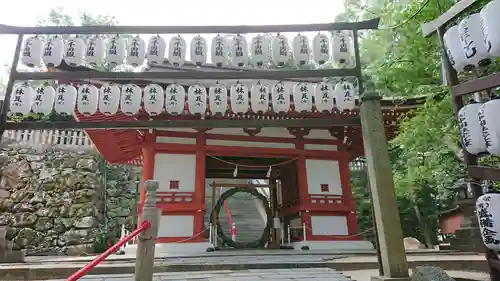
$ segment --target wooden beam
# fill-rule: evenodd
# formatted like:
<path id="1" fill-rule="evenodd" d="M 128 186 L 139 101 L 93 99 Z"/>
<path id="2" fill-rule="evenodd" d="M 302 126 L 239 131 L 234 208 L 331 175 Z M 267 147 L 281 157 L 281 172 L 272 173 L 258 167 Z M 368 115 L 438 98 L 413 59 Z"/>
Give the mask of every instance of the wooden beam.
<path id="1" fill-rule="evenodd" d="M 129 80 L 136 79 L 165 79 L 165 78 L 177 80 L 185 79 L 204 80 L 250 79 L 262 80 L 266 79 L 273 80 L 281 80 L 291 78 L 335 77 L 356 76 L 360 75 L 360 69 L 350 68 L 344 69 L 325 69 L 303 70 L 292 70 L 288 69 L 270 70 L 240 71 L 219 71 L 203 72 L 199 71 L 163 72 L 109 72 L 87 71 L 61 72 L 15 72 L 11 74 L 11 79 L 18 81 L 39 80 L 70 80 L 109 79 Z"/>
<path id="2" fill-rule="evenodd" d="M 93 121 L 95 122 L 61 121 L 39 121 L 7 122 L 5 125 L 5 130 L 21 130 L 25 129 L 30 130 L 63 129 L 128 129 L 177 128 L 193 128 L 197 129 L 204 128 L 246 128 L 281 127 L 299 127 L 328 128 L 338 126 L 351 126 L 360 124 L 359 117 L 344 117 L 340 118 L 319 118 L 297 119 L 246 119 L 232 120 L 216 119 L 194 120 L 157 120 L 117 121 L 113 122 L 109 121 L 103 122 Z"/>
<path id="3" fill-rule="evenodd" d="M 424 37 L 427 37 L 437 31 L 437 29 L 446 24 L 450 21 L 458 16 L 469 8 L 469 7 L 478 0 L 461 0 L 451 7 L 451 8 L 436 19 L 432 21 L 425 23 L 421 25 L 422 32 Z"/>
<path id="4" fill-rule="evenodd" d="M 471 165 L 467 167 L 467 170 L 469 177 L 481 180 L 485 180 L 498 181 L 500 180 L 500 168 L 498 168 L 488 167 L 484 166 Z"/>
<path id="5" fill-rule="evenodd" d="M 452 94 L 455 98 L 464 95 L 469 94 L 496 87 L 500 85 L 500 72 L 499 72 L 483 77 L 479 78 L 460 84 L 456 85 L 452 87 Z"/>
<path id="6" fill-rule="evenodd" d="M 125 33 L 132 34 L 197 34 L 220 33 L 240 34 L 255 33 L 302 32 L 328 31 L 339 30 L 353 30 L 378 29 L 380 18 L 376 18 L 365 21 L 357 22 L 343 22 L 333 23 L 311 24 L 279 25 L 249 25 L 227 26 L 77 26 L 54 26 L 32 27 L 0 26 L 0 34 L 121 34 Z"/>
<path id="7" fill-rule="evenodd" d="M 237 187 L 259 188 L 268 188 L 269 186 L 269 184 L 237 184 L 225 183 L 221 183 L 213 182 L 215 183 L 211 183 L 210 186 L 223 187 L 232 187 L 239 188 Z"/>

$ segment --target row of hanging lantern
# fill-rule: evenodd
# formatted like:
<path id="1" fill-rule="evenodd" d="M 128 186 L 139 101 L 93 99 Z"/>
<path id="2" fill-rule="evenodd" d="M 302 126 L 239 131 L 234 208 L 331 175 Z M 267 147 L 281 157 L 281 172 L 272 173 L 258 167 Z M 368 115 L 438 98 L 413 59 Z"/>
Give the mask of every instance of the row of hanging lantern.
<path id="1" fill-rule="evenodd" d="M 485 5 L 479 13 L 472 14 L 461 20 L 457 25 L 453 26 L 447 30 L 443 37 L 444 43 L 450 63 L 451 63 L 456 71 L 472 70 L 473 68 L 488 65 L 492 60 L 500 56 L 500 31 L 497 30 L 500 23 L 500 18 L 497 16 L 500 11 L 500 0 L 494 0 Z"/>
<path id="2" fill-rule="evenodd" d="M 145 59 L 151 64 L 162 64 L 165 58 L 166 51 L 169 62 L 176 66 L 184 65 L 186 59 L 187 45 L 185 40 L 179 35 L 171 38 L 168 47 L 164 38 L 158 35 L 151 37 L 147 43 L 137 35 L 128 40 L 122 36 L 117 35 L 107 40 L 102 36 L 96 35 L 86 40 L 77 36 L 65 40 L 60 36 L 52 36 L 44 43 L 40 37 L 36 36 L 28 38 L 24 43 L 21 58 L 22 63 L 30 67 L 40 66 L 42 62 L 49 67 L 57 67 L 64 60 L 69 66 L 92 65 L 99 65 L 106 61 L 115 66 L 126 63 L 135 67 L 143 64 Z M 211 60 L 214 65 L 221 66 L 231 64 L 242 67 L 249 64 L 250 58 L 256 65 L 261 66 L 271 61 L 280 67 L 287 64 L 290 58 L 288 51 L 292 50 L 294 60 L 301 65 L 309 63 L 312 57 L 313 61 L 319 64 L 323 64 L 331 60 L 330 53 L 334 62 L 343 63 L 350 61 L 352 54 L 351 37 L 345 32 L 338 31 L 333 34 L 331 40 L 327 35 L 319 33 L 312 39 L 312 50 L 307 36 L 299 34 L 293 39 L 291 44 L 286 36 L 279 34 L 271 40 L 266 35 L 256 35 L 249 44 L 244 36 L 237 34 L 229 41 L 223 36 L 218 35 L 213 38 L 211 46 Z M 208 46 L 206 39 L 198 35 L 191 40 L 190 47 L 190 61 L 197 65 L 204 65 L 207 61 Z M 248 52 L 250 44 L 250 55 Z"/>
<path id="3" fill-rule="evenodd" d="M 271 110 L 277 113 L 286 113 L 292 109 L 298 112 L 312 112 L 314 107 L 318 112 L 331 112 L 335 107 L 339 110 L 352 110 L 356 105 L 357 94 L 353 84 L 342 80 L 334 86 L 324 82 L 316 84 L 300 83 L 294 86 L 291 92 L 286 90 L 285 85 L 281 82 L 275 84 L 271 87 L 258 83 L 250 88 L 240 83 L 233 85 L 228 89 L 223 84 L 217 84 L 208 88 L 198 84 L 189 87 L 187 93 L 183 86 L 176 84 L 167 85 L 166 89 L 156 84 L 150 84 L 142 89 L 133 83 L 121 86 L 113 84 L 105 85 L 99 88 L 90 84 L 86 84 L 76 87 L 66 84 L 60 85 L 56 88 L 48 85 L 33 88 L 26 84 L 16 87 L 12 94 L 10 110 L 13 114 L 27 115 L 33 112 L 37 114 L 50 114 L 54 108 L 56 113 L 73 114 L 75 107 L 79 113 L 86 115 L 92 115 L 99 111 L 106 115 L 116 114 L 119 110 L 128 115 L 135 115 L 140 111 L 142 103 L 145 111 L 152 116 L 166 112 L 173 115 L 184 114 L 186 102 L 188 112 L 192 114 L 206 114 L 208 110 L 212 115 L 223 114 L 229 111 L 236 114 L 267 112 Z M 292 98 L 294 102 L 292 107 Z"/>

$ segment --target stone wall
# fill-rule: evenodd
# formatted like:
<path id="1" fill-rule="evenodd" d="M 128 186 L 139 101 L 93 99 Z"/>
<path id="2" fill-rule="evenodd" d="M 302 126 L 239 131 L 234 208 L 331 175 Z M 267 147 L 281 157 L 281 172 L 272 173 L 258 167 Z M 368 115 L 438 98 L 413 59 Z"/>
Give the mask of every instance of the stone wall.
<path id="1" fill-rule="evenodd" d="M 47 149 L 43 151 L 21 148 L 3 148 L 3 155 L 8 157 L 8 161 L 3 165 L 0 186 L 0 225 L 8 225 L 7 238 L 12 241 L 14 249 L 25 249 L 28 253 L 62 253 L 70 255 L 96 252 L 96 242 L 107 231 L 106 226 L 118 237 L 120 230 L 116 225 L 125 224 L 132 229 L 135 218 L 135 201 L 137 168 L 122 166 L 107 166 L 94 151 L 79 152 L 66 150 Z"/>

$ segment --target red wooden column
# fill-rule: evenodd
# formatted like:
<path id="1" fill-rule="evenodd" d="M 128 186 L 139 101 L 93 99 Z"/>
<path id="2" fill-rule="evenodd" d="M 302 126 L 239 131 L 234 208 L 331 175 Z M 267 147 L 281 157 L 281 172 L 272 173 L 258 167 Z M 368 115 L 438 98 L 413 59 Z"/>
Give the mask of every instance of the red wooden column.
<path id="1" fill-rule="evenodd" d="M 304 151 L 305 147 L 304 144 L 304 140 L 302 131 L 299 131 L 295 134 L 297 138 L 297 141 L 295 145 L 296 149 L 300 149 L 301 152 L 296 161 L 297 167 L 297 180 L 298 190 L 299 202 L 301 213 L 301 217 L 302 223 L 306 225 L 306 237 L 311 237 L 312 235 L 311 215 L 309 211 L 310 202 L 309 197 L 309 192 L 307 179 L 306 160 Z"/>
<path id="2" fill-rule="evenodd" d="M 146 180 L 152 180 L 154 175 L 155 157 L 155 134 L 150 132 L 145 132 L 145 138 L 142 149 L 143 161 L 143 166 L 141 174 L 141 178 L 140 195 L 138 204 L 137 208 L 138 220 L 140 221 L 142 210 L 146 195 L 146 190 L 144 184 Z"/>
<path id="3" fill-rule="evenodd" d="M 353 197 L 350 185 L 349 162 L 349 153 L 347 147 L 343 144 L 339 144 L 338 148 L 342 152 L 339 161 L 339 165 L 340 179 L 342 187 L 343 198 L 344 202 L 349 208 L 349 213 L 347 213 L 347 218 L 348 234 L 351 236 L 356 234 L 357 230 L 356 205 L 356 203 Z M 352 236 L 350 240 L 358 240 L 359 237 Z"/>
<path id="4" fill-rule="evenodd" d="M 206 166 L 205 143 L 206 145 L 205 131 L 199 131 L 196 140 L 196 157 L 195 180 L 194 203 L 199 206 L 196 214 L 194 220 L 194 235 L 203 232 L 205 228 L 204 223 L 204 217 L 206 208 L 205 203 L 205 193 L 206 187 L 205 183 L 206 171 Z M 202 235 L 197 236 L 197 240 L 204 240 Z"/>

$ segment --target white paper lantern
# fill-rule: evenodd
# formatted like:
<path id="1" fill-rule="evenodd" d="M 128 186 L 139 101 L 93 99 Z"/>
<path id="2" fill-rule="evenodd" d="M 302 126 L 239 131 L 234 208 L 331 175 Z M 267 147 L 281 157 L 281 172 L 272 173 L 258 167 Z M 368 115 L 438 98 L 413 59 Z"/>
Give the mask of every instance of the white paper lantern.
<path id="1" fill-rule="evenodd" d="M 312 86 L 308 83 L 297 83 L 293 88 L 294 105 L 296 113 L 297 112 L 307 112 L 312 110 L 312 106 L 313 104 L 312 99 L 314 94 L 314 90 Z"/>
<path id="2" fill-rule="evenodd" d="M 327 83 L 325 82 L 321 82 L 315 85 L 315 105 L 316 109 L 320 112 L 329 112 L 333 109 L 334 105 L 334 99 L 335 95 L 334 94 L 333 87 Z"/>
<path id="3" fill-rule="evenodd" d="M 183 86 L 176 84 L 172 84 L 168 86 L 167 85 L 166 92 L 166 102 L 165 100 L 167 114 L 168 113 L 172 115 L 179 115 L 183 113 L 184 112 L 186 97 L 186 92 Z"/>
<path id="4" fill-rule="evenodd" d="M 188 90 L 188 108 L 190 113 L 193 114 L 199 114 L 204 115 L 207 109 L 207 93 L 206 88 L 198 84 L 192 86 L 190 86 Z"/>
<path id="5" fill-rule="evenodd" d="M 228 62 L 228 46 L 227 46 L 225 38 L 219 35 L 218 35 L 213 38 L 211 46 L 211 57 L 212 63 L 219 67 L 220 67 L 227 64 Z"/>
<path id="6" fill-rule="evenodd" d="M 231 45 L 232 63 L 239 67 L 242 67 L 248 64 L 248 44 L 246 38 L 238 34 L 239 35 L 233 36 L 233 37 L 231 41 Z"/>
<path id="7" fill-rule="evenodd" d="M 149 64 L 154 65 L 161 65 L 163 62 L 165 58 L 166 48 L 166 42 L 163 37 L 159 36 L 161 35 L 155 35 L 157 36 L 152 36 L 148 41 L 148 45 L 146 53 L 146 60 L 147 58 Z"/>
<path id="8" fill-rule="evenodd" d="M 341 111 L 348 110 L 353 110 L 356 106 L 356 100 L 357 94 L 353 84 L 352 84 L 348 82 L 345 81 L 337 83 L 334 89 L 334 94 L 336 103 L 336 107 Z"/>
<path id="9" fill-rule="evenodd" d="M 44 63 L 47 67 L 55 67 L 59 66 L 62 61 L 64 53 L 65 53 L 65 46 L 62 37 L 56 35 L 56 36 L 49 38 L 45 45 L 44 46 L 42 59 Z"/>
<path id="10" fill-rule="evenodd" d="M 142 96 L 142 89 L 138 86 L 134 84 L 127 84 L 122 87 L 120 102 L 120 109 L 124 114 L 129 116 L 136 115 L 139 111 L 141 106 Z"/>
<path id="11" fill-rule="evenodd" d="M 151 116 L 155 116 L 160 114 L 164 111 L 165 99 L 165 94 L 163 89 L 160 85 L 156 84 L 150 84 L 144 88 L 144 95 L 143 99 L 145 111 Z"/>
<path id="12" fill-rule="evenodd" d="M 200 66 L 206 63 L 207 59 L 207 48 L 208 50 L 207 42 L 204 38 L 199 35 L 198 35 L 192 39 L 190 46 L 190 59 L 195 65 Z"/>
<path id="13" fill-rule="evenodd" d="M 143 64 L 145 58 L 146 52 L 146 45 L 144 41 L 138 35 L 130 40 L 130 42 L 127 47 L 127 56 L 126 60 L 128 64 L 134 67 L 137 67 Z"/>
<path id="14" fill-rule="evenodd" d="M 312 49 L 313 56 L 313 60 L 317 63 L 321 65 L 327 62 L 330 58 L 330 43 L 329 39 L 326 34 L 318 33 L 313 39 L 313 51 Z"/>
<path id="15" fill-rule="evenodd" d="M 209 87 L 209 104 L 211 113 L 215 115 L 218 114 L 224 115 L 226 113 L 228 105 L 227 94 L 227 88 L 223 85 L 218 83 L 214 86 Z"/>
<path id="16" fill-rule="evenodd" d="M 479 13 L 475 13 L 477 14 L 472 14 L 460 21 L 458 25 L 459 35 L 463 51 L 465 55 L 466 59 L 467 68 L 471 69 L 476 66 L 480 66 L 488 64 L 491 61 L 487 46 L 484 42 L 485 40 L 482 29 L 481 17 Z"/>
<path id="17" fill-rule="evenodd" d="M 21 62 L 29 67 L 31 67 L 40 66 L 41 64 L 43 52 L 43 44 L 39 37 L 37 36 L 33 36 L 35 37 L 29 37 L 24 43 L 23 50 L 22 48 Z"/>
<path id="18" fill-rule="evenodd" d="M 310 60 L 310 51 L 309 40 L 306 36 L 302 35 L 299 33 L 294 39 L 292 45 L 294 47 L 292 47 L 294 59 L 299 65 L 303 65 L 308 63 Z"/>
<path id="19" fill-rule="evenodd" d="M 349 62 L 353 53 L 351 46 L 350 36 L 347 35 L 345 31 L 338 30 L 333 33 L 332 44 L 332 58 L 335 63 L 340 64 L 350 63 Z"/>
<path id="20" fill-rule="evenodd" d="M 272 58 L 274 63 L 278 66 L 282 66 L 288 63 L 289 59 L 289 54 L 288 52 L 290 48 L 288 40 L 285 36 L 278 34 L 277 36 L 273 38 L 272 49 Z"/>
<path id="21" fill-rule="evenodd" d="M 85 51 L 85 43 L 82 38 L 78 37 L 75 37 L 68 40 L 67 40 L 65 48 L 64 57 L 64 61 L 69 65 L 74 67 L 77 66 L 83 65 L 84 61 Z"/>
<path id="22" fill-rule="evenodd" d="M 32 88 L 27 85 L 21 85 L 14 88 L 12 95 L 11 93 L 10 110 L 12 114 L 19 115 L 27 115 L 31 112 L 32 104 L 34 96 L 34 92 L 33 88 Z"/>
<path id="23" fill-rule="evenodd" d="M 456 71 L 459 72 L 463 71 L 467 64 L 467 60 L 461 44 L 460 37 L 458 29 L 458 26 L 453 26 L 447 30 L 443 36 L 444 46 L 451 64 Z"/>
<path id="24" fill-rule="evenodd" d="M 169 56 L 168 56 L 170 63 L 174 65 L 175 66 L 180 66 L 184 65 L 186 56 L 186 41 L 180 36 L 176 36 L 171 38 L 169 45 Z"/>
<path id="25" fill-rule="evenodd" d="M 496 57 L 500 57 L 500 35 L 497 31 L 500 24 L 500 16 L 499 18 L 500 10 L 500 1 L 496 0 L 491 1 L 483 7 L 480 13 L 482 21 L 483 33 L 485 37 L 485 43 L 488 49 L 491 56 Z"/>
<path id="26" fill-rule="evenodd" d="M 117 85 L 113 85 L 107 84 L 100 87 L 99 102 L 99 111 L 105 115 L 109 116 L 117 113 L 120 103 L 120 89 Z"/>
<path id="27" fill-rule="evenodd" d="M 106 59 L 111 65 L 113 67 L 123 64 L 126 54 L 126 48 L 125 39 L 118 35 L 116 35 L 109 40 L 106 52 Z"/>
<path id="28" fill-rule="evenodd" d="M 290 107 L 290 93 L 286 91 L 285 85 L 281 82 L 274 84 L 271 90 L 272 92 L 272 102 L 273 110 L 277 113 L 285 113 L 289 111 Z"/>
<path id="29" fill-rule="evenodd" d="M 233 113 L 238 114 L 243 114 L 248 112 L 249 108 L 249 91 L 248 87 L 240 83 L 238 83 L 230 87 L 230 95 L 231 109 Z"/>
<path id="30" fill-rule="evenodd" d="M 252 38 L 251 48 L 251 52 L 252 60 L 258 67 L 261 67 L 269 62 L 270 55 L 270 51 L 269 40 L 264 36 L 262 35 L 258 35 Z"/>
<path id="31" fill-rule="evenodd" d="M 93 85 L 89 84 L 85 84 L 78 87 L 77 108 L 78 112 L 85 116 L 90 116 L 96 113 L 98 108 L 99 98 L 99 90 Z"/>
<path id="32" fill-rule="evenodd" d="M 88 40 L 86 51 L 86 60 L 91 66 L 95 66 L 100 65 L 104 62 L 104 60 L 106 50 L 105 41 L 103 37 L 97 35 L 92 37 Z"/>
<path id="33" fill-rule="evenodd" d="M 498 121 L 497 121 L 500 110 L 500 99 L 495 99 L 484 103 L 479 109 L 478 116 L 482 135 L 485 142 L 486 148 L 491 155 L 500 156 L 500 125 Z"/>
<path id="34" fill-rule="evenodd" d="M 54 105 L 54 109 L 56 113 L 61 114 L 72 115 L 74 114 L 77 97 L 77 89 L 71 85 L 64 84 L 66 85 L 59 85 L 56 90 L 56 97 Z"/>
<path id="35" fill-rule="evenodd" d="M 460 109 L 457 115 L 460 134 L 462 144 L 469 153 L 476 155 L 483 153 L 487 151 L 486 144 L 482 136 L 481 128 L 479 118 L 479 110 L 482 104 L 476 103 L 472 103 L 465 106 Z"/>
<path id="36" fill-rule="evenodd" d="M 496 251 L 500 251 L 500 214 L 499 210 L 500 204 L 500 194 L 494 193 L 488 193 L 479 197 L 476 202 L 476 214 L 478 219 L 481 235 L 483 242 L 488 249 Z"/>
<path id="37" fill-rule="evenodd" d="M 35 94 L 32 105 L 32 111 L 37 114 L 48 115 L 52 112 L 54 105 L 55 98 L 56 94 L 56 90 L 52 86 L 47 85 L 43 86 L 35 88 Z"/>
<path id="38" fill-rule="evenodd" d="M 263 113 L 267 112 L 269 109 L 269 87 L 258 82 L 258 83 L 251 88 L 251 107 L 253 112 L 258 113 L 260 112 Z"/>

